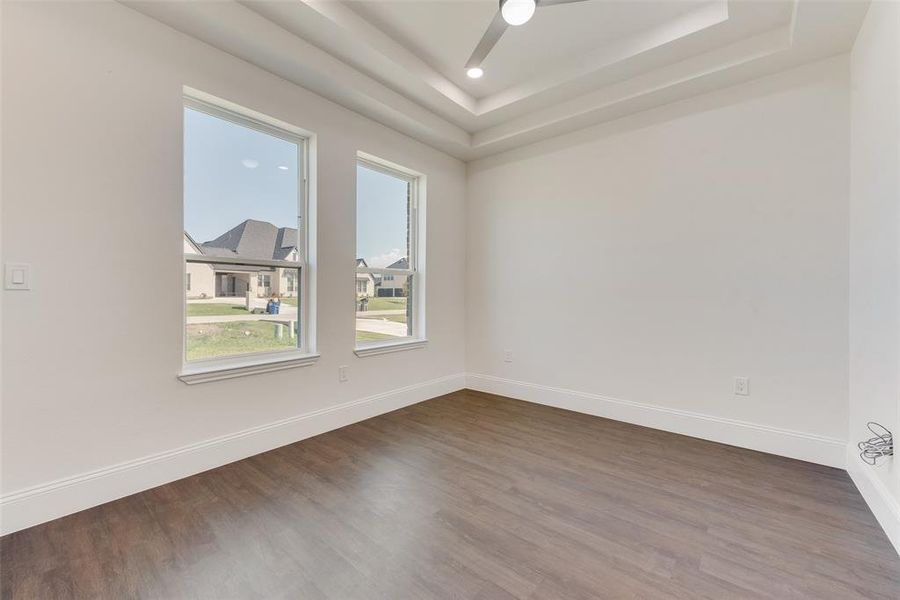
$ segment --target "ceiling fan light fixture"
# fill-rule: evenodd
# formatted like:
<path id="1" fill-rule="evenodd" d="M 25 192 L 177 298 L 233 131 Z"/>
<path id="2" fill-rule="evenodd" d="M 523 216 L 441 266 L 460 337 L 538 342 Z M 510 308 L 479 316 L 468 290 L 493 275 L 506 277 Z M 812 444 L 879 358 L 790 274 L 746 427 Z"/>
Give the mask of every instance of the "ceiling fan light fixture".
<path id="1" fill-rule="evenodd" d="M 478 79 L 482 77 L 484 73 L 483 69 L 479 67 L 474 67 L 467 69 L 467 77 L 474 79 Z"/>
<path id="2" fill-rule="evenodd" d="M 536 8 L 536 0 L 501 0 L 500 5 L 501 14 L 503 18 L 509 25 L 516 26 L 521 25 L 529 21 L 533 15 Z"/>

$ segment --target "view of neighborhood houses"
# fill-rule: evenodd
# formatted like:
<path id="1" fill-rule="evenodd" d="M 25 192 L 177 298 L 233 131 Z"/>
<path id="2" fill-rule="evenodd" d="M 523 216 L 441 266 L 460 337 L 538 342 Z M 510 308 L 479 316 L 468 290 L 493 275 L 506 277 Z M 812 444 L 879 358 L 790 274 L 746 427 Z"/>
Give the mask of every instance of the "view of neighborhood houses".
<path id="1" fill-rule="evenodd" d="M 408 181 L 359 164 L 357 168 L 357 251 L 355 289 L 356 323 L 356 344 L 362 344 L 411 336 L 411 314 L 412 276 L 400 273 L 372 273 L 362 270 L 367 268 L 409 269 L 410 207 L 409 203 L 410 185 Z"/>
<path id="2" fill-rule="evenodd" d="M 300 269 L 251 266 L 234 263 L 187 262 L 185 287 L 187 299 L 186 334 L 188 360 L 297 348 L 300 322 L 299 315 Z M 198 244 L 186 231 L 184 235 L 184 252 L 189 255 L 260 259 L 297 260 L 297 229 L 284 227 L 279 228 L 270 223 L 247 219 L 214 240 Z"/>
<path id="3" fill-rule="evenodd" d="M 356 335 L 357 343 L 380 341 L 412 335 L 408 310 L 411 291 L 411 279 L 406 275 L 386 275 L 361 272 L 357 271 L 356 278 Z M 402 258 L 386 268 L 408 268 L 407 258 Z M 357 267 L 369 267 L 364 258 L 357 258 Z"/>
<path id="4" fill-rule="evenodd" d="M 301 269 L 241 264 L 241 259 L 298 261 L 301 251 L 297 228 L 299 201 L 298 175 L 303 151 L 297 143 L 191 108 L 184 108 L 184 254 L 193 258 L 185 263 L 186 327 L 186 360 L 191 361 L 298 348 L 303 330 L 300 315 Z M 409 227 L 409 182 L 360 166 L 357 175 L 358 205 L 357 266 L 408 269 Z M 357 274 L 356 342 L 373 342 L 411 335 L 407 300 L 413 292 L 411 278 L 398 274 Z M 234 258 L 234 262 L 203 262 L 203 257 Z"/>
<path id="5" fill-rule="evenodd" d="M 297 143 L 187 107 L 184 116 L 184 254 L 198 257 L 235 258 L 235 263 L 185 262 L 186 323 L 186 357 L 189 361 L 298 348 L 302 329 L 299 309 L 301 270 L 278 266 L 251 266 L 241 263 L 241 259 L 295 261 L 300 259 L 298 231 L 299 179 L 302 151 Z"/>

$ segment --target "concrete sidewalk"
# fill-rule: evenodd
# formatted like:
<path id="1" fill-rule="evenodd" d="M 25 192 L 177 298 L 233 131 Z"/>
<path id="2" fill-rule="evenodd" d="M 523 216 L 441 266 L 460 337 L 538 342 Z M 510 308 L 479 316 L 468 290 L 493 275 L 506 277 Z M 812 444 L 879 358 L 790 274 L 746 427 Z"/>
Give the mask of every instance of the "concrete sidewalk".
<path id="1" fill-rule="evenodd" d="M 407 310 L 399 309 L 394 309 L 392 310 L 362 311 L 357 311 L 355 315 L 359 318 L 364 318 L 367 316 L 390 316 L 405 315 Z"/>
<path id="2" fill-rule="evenodd" d="M 384 334 L 397 337 L 404 337 L 408 335 L 406 323 L 401 323 L 380 319 L 356 319 L 356 330 Z"/>
<path id="3" fill-rule="evenodd" d="M 233 315 L 215 315 L 193 316 L 187 317 L 187 324 L 203 324 L 216 323 L 239 322 L 267 321 L 282 322 L 296 321 L 298 318 L 296 308 L 290 307 L 294 310 L 285 311 L 283 306 L 280 314 L 275 315 L 271 314 L 259 314 Z"/>

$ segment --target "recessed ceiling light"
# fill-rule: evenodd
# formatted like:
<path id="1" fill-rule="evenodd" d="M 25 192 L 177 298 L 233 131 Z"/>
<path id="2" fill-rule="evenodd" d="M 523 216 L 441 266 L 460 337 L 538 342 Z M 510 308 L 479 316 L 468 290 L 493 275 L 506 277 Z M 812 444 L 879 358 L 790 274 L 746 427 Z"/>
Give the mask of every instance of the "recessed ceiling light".
<path id="1" fill-rule="evenodd" d="M 530 20 L 534 13 L 536 8 L 536 0 L 501 0 L 501 14 L 504 20 L 510 25 L 516 26 L 521 25 Z"/>
<path id="2" fill-rule="evenodd" d="M 254 169 L 258 167 L 259 166 L 259 162 L 257 160 L 253 159 L 244 159 L 241 161 L 243 166 L 250 169 Z"/>
<path id="3" fill-rule="evenodd" d="M 279 170 L 286 171 L 288 170 L 288 167 L 284 165 L 278 165 L 278 167 L 277 167 Z"/>
<path id="4" fill-rule="evenodd" d="M 476 79 L 483 77 L 484 71 L 479 67 L 474 67 L 467 70 L 467 75 L 469 78 Z"/>

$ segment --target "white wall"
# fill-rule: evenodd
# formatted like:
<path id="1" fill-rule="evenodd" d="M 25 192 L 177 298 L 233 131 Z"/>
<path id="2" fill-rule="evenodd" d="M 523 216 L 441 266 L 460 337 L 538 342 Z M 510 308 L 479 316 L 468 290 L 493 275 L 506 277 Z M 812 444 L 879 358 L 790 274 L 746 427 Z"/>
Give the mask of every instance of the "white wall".
<path id="1" fill-rule="evenodd" d="M 468 200 L 467 369 L 471 386 L 829 464 L 844 465 L 848 391 L 848 252 L 847 203 L 849 159 L 848 60 L 842 56 L 469 164 Z M 739 397 L 732 393 L 734 376 L 749 376 L 751 396 Z M 514 353 L 511 364 L 502 359 L 506 349 Z"/>
<path id="2" fill-rule="evenodd" d="M 849 400 L 850 472 L 896 546 L 900 549 L 900 464 L 897 459 L 883 460 L 878 468 L 864 466 L 855 455 L 854 443 L 873 435 L 865 428 L 868 421 L 878 421 L 900 437 L 900 2 L 873 2 L 852 51 L 850 240 L 850 377 Z"/>
<path id="3" fill-rule="evenodd" d="M 164 26 L 119 4 L 118 3 L 4 3 L 2 28 L 3 110 L 2 250 L 4 260 L 33 264 L 33 292 L 3 292 L 2 464 L 3 526 L 6 531 L 243 456 L 404 403 L 423 399 L 462 386 L 464 363 L 464 164 L 452 158 Z M 180 368 L 182 328 L 182 89 L 184 84 L 318 133 L 318 324 L 320 361 L 316 366 L 188 387 L 175 378 Z M 428 175 L 428 349 L 360 359 L 354 357 L 355 160 L 359 149 Z M 112 291 L 99 294 L 85 284 L 85 272 L 102 272 Z M 350 383 L 338 384 L 337 366 L 350 366 Z M 346 403 L 409 387 L 366 404 Z"/>

